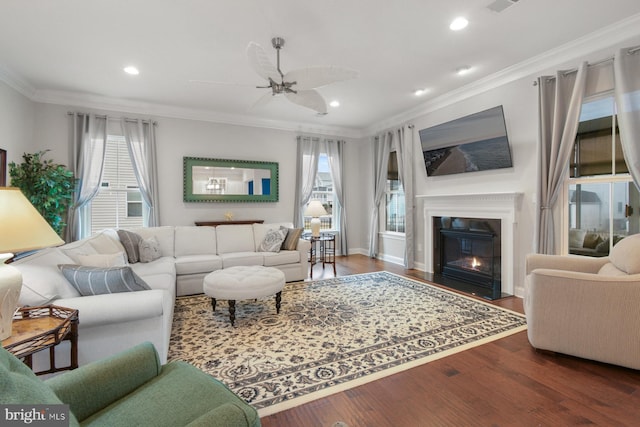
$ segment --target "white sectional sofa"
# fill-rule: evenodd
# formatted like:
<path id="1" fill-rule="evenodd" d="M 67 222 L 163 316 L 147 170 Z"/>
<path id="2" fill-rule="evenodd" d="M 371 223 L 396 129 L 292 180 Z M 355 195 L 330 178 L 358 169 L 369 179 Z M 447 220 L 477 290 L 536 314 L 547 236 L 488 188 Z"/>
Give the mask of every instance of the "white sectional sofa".
<path id="1" fill-rule="evenodd" d="M 160 257 L 150 262 L 126 264 L 126 250 L 119 240 L 117 230 L 107 230 L 91 237 L 55 248 L 46 249 L 12 263 L 23 273 L 23 286 L 19 302 L 22 307 L 51 304 L 79 309 L 79 327 L 78 358 L 81 365 L 118 352 L 144 341 L 151 341 L 158 350 L 162 363 L 166 362 L 169 344 L 175 296 L 203 293 L 203 277 L 212 271 L 238 265 L 261 265 L 274 267 L 283 271 L 287 281 L 304 280 L 308 274 L 308 254 L 310 242 L 298 239 L 296 249 L 267 252 L 259 251 L 260 244 L 269 230 L 294 227 L 290 223 L 262 224 L 221 225 L 217 227 L 169 226 L 133 229 L 129 230 L 146 239 L 153 237 L 159 242 Z M 57 266 L 64 264 L 105 266 L 90 263 L 103 259 L 119 259 L 143 280 L 150 289 L 135 291 L 83 296 L 65 277 Z M 56 359 L 59 366 L 66 364 L 69 359 L 68 343 L 64 342 L 56 350 Z M 34 368 L 45 368 L 49 362 L 45 351 L 34 356 Z"/>

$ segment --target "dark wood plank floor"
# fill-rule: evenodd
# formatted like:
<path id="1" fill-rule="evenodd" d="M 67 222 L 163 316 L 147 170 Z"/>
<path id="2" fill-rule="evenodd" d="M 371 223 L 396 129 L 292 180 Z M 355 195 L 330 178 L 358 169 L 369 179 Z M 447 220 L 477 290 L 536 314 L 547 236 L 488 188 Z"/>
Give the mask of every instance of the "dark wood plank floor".
<path id="1" fill-rule="evenodd" d="M 575 425 L 640 426 L 640 372 L 619 367 L 552 353 L 536 351 L 529 345 L 525 331 L 415 368 L 266 417 L 261 420 L 263 427 L 330 427 L 339 420 L 351 427 L 372 426 L 378 427 L 451 426 L 567 426 Z M 337 275 L 344 275 L 383 270 L 418 278 L 423 275 L 418 271 L 406 271 L 400 266 L 375 260 L 359 255 L 337 258 Z M 492 302 L 497 305 L 523 313 L 522 299 L 511 297 Z M 314 278 L 333 277 L 333 271 L 328 267 L 323 271 L 321 265 L 315 265 Z"/>

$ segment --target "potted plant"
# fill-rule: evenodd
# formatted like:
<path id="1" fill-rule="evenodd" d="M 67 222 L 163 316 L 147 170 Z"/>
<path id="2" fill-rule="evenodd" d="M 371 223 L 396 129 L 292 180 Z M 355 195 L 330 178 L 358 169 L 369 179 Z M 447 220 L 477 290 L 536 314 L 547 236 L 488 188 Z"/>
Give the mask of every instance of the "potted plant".
<path id="1" fill-rule="evenodd" d="M 48 150 L 30 154 L 23 153 L 23 163 L 17 164 L 13 162 L 9 163 L 9 173 L 12 186 L 18 187 L 56 232 L 61 235 L 66 224 L 64 220 L 67 210 L 71 204 L 75 185 L 75 180 L 72 172 L 66 166 L 53 163 L 51 159 L 45 160 L 43 158 Z"/>

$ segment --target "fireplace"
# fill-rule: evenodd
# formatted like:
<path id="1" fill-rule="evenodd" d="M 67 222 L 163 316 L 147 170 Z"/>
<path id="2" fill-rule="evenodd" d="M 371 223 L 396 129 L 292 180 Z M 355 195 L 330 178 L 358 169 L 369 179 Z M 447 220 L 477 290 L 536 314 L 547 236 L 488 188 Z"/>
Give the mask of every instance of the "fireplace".
<path id="1" fill-rule="evenodd" d="M 434 241 L 434 263 L 437 275 L 434 280 L 438 281 L 440 275 L 448 281 L 443 284 L 479 295 L 489 299 L 495 299 L 501 297 L 501 225 L 499 219 L 462 218 L 433 217 L 434 236 L 439 236 Z"/>
<path id="2" fill-rule="evenodd" d="M 460 290 L 489 298 L 497 298 L 508 295 L 515 295 L 517 288 L 522 294 L 520 279 L 518 246 L 516 240 L 519 213 L 521 209 L 522 193 L 506 192 L 504 193 L 464 193 L 440 195 L 420 195 L 415 197 L 421 202 L 424 216 L 424 278 Z M 463 228 L 478 229 L 477 218 L 500 221 L 490 226 L 490 230 L 497 235 L 494 239 L 496 247 L 496 254 L 500 253 L 499 260 L 494 261 L 494 279 L 500 282 L 501 295 L 497 296 L 491 290 L 484 286 L 472 285 L 462 279 L 443 276 L 440 249 L 440 238 L 439 229 L 433 224 L 441 224 L 441 217 L 451 218 L 451 224 L 448 229 L 459 231 L 465 224 L 458 221 L 454 224 L 454 218 L 474 219 L 474 223 Z"/>

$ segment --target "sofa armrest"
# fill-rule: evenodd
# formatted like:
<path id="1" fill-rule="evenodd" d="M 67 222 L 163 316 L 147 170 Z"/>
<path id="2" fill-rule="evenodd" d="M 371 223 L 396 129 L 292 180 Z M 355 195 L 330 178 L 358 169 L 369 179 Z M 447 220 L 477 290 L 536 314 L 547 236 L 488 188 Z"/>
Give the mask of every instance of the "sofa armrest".
<path id="1" fill-rule="evenodd" d="M 63 402 L 70 405 L 70 410 L 80 422 L 128 394 L 159 374 L 161 370 L 161 364 L 156 350 L 152 344 L 147 342 L 136 346 L 119 354 L 85 365 L 73 370 L 46 380 L 46 384 L 50 387 Z"/>
<path id="2" fill-rule="evenodd" d="M 155 290 L 138 291 L 68 298 L 55 300 L 54 304 L 79 310 L 79 322 L 83 327 L 90 326 L 126 322 L 154 317 L 160 317 L 173 303 L 169 290 Z"/>
<path id="3" fill-rule="evenodd" d="M 299 239 L 296 248 L 296 250 L 306 254 L 307 253 L 309 252 L 311 246 L 311 242 L 309 240 L 303 239 Z"/>
<path id="4" fill-rule="evenodd" d="M 526 259 L 526 274 L 529 275 L 533 270 L 541 268 L 592 273 L 597 273 L 603 265 L 610 261 L 607 257 L 596 258 L 570 255 L 527 254 Z"/>
<path id="5" fill-rule="evenodd" d="M 217 407 L 202 415 L 187 425 L 189 427 L 252 427 L 247 419 L 246 415 L 240 407 L 232 403 L 225 403 Z"/>
<path id="6" fill-rule="evenodd" d="M 640 369 L 640 332 L 640 312 L 637 307 L 637 303 L 640 299 L 640 274 L 624 276 L 607 276 L 595 274 L 547 269 L 535 269 L 527 278 L 524 305 L 526 315 L 529 340 L 534 347 L 624 366 Z"/>

